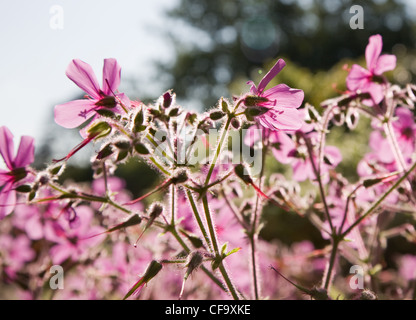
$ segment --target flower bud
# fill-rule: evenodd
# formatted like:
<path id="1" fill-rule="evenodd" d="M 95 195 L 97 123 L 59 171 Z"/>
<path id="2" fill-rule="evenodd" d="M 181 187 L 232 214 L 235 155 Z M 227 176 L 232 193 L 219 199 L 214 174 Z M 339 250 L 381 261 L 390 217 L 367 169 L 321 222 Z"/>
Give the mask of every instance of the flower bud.
<path id="1" fill-rule="evenodd" d="M 143 125 L 144 121 L 144 114 L 142 109 L 140 109 L 136 114 L 134 118 L 133 131 L 135 133 L 144 131 L 147 128 L 145 127 L 147 126 Z"/>
<path id="2" fill-rule="evenodd" d="M 171 109 L 169 113 L 169 117 L 175 117 L 179 115 L 180 113 L 180 109 L 178 108 L 174 108 L 172 109 Z"/>
<path id="3" fill-rule="evenodd" d="M 173 99 L 172 100 L 172 95 L 170 91 L 167 91 L 167 92 L 163 94 L 163 104 L 162 104 L 164 108 L 169 108 L 171 106 Z"/>
<path id="4" fill-rule="evenodd" d="M 232 118 L 231 123 L 232 127 L 237 130 L 239 129 L 241 125 L 239 120 L 236 118 Z"/>
<path id="5" fill-rule="evenodd" d="M 211 119 L 215 121 L 220 119 L 224 117 L 225 115 L 225 113 L 221 111 L 217 110 L 216 110 L 212 112 L 211 112 L 209 116 L 210 118 Z"/>
<path id="6" fill-rule="evenodd" d="M 224 113 L 228 113 L 230 112 L 228 104 L 226 100 L 222 99 L 221 100 L 221 108 Z"/>
<path id="7" fill-rule="evenodd" d="M 178 184 L 185 183 L 188 179 L 188 175 L 186 170 L 179 170 L 171 179 L 171 180 L 173 184 Z"/>
<path id="8" fill-rule="evenodd" d="M 186 267 L 187 265 L 187 270 L 184 279 L 186 280 L 192 272 L 193 272 L 199 268 L 203 261 L 203 254 L 199 251 L 193 251 L 188 255 L 187 262 Z"/>
<path id="9" fill-rule="evenodd" d="M 157 218 L 163 212 L 164 208 L 162 204 L 155 202 L 157 203 L 153 203 L 149 209 L 149 218 L 153 220 Z"/>

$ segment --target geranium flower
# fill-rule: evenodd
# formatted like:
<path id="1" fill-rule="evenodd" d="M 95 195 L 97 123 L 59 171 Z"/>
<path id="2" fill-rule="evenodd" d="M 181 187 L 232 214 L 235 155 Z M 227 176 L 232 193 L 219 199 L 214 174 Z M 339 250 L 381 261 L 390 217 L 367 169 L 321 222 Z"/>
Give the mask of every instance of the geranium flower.
<path id="1" fill-rule="evenodd" d="M 14 210 L 16 203 L 16 194 L 15 187 L 17 183 L 26 177 L 28 172 L 25 168 L 34 161 L 34 138 L 27 136 L 22 136 L 20 142 L 19 148 L 15 157 L 14 156 L 14 150 L 13 135 L 7 127 L 0 127 L 0 153 L 3 158 L 8 170 L 0 169 L 0 219 L 2 219 Z"/>
<path id="2" fill-rule="evenodd" d="M 103 76 L 103 81 L 101 89 L 96 77 L 90 65 L 78 59 L 74 59 L 69 65 L 66 71 L 67 77 L 73 81 L 76 85 L 82 89 L 89 95 L 88 99 L 84 99 L 76 100 L 55 106 L 55 119 L 56 123 L 66 128 L 74 128 L 79 126 L 87 120 L 95 118 L 99 116 L 100 110 L 109 111 L 116 113 L 121 113 L 130 108 L 131 104 L 127 96 L 123 93 L 115 93 L 120 83 L 121 68 L 115 59 L 112 58 L 108 59 L 104 59 Z"/>
<path id="3" fill-rule="evenodd" d="M 272 147 L 272 152 L 276 159 L 282 163 L 287 164 L 292 161 L 288 156 L 289 152 L 295 148 L 295 144 L 293 140 L 284 132 L 272 130 L 265 128 L 262 129 L 262 136 L 260 136 L 260 132 L 256 126 L 251 126 L 246 130 L 246 134 L 244 139 L 245 145 L 253 146 L 257 142 L 264 137 Z"/>
<path id="4" fill-rule="evenodd" d="M 382 45 L 382 37 L 379 35 L 374 35 L 369 38 L 369 43 L 366 48 L 365 54 L 367 69 L 364 68 L 356 64 L 353 65 L 346 79 L 347 89 L 354 92 L 360 91 L 362 93 L 369 93 L 372 99 L 366 99 L 362 102 L 367 105 L 379 104 L 383 99 L 383 88 L 382 84 L 384 80 L 381 76 L 384 72 L 392 70 L 396 67 L 396 57 L 393 55 L 381 55 Z"/>
<path id="5" fill-rule="evenodd" d="M 284 84 L 277 85 L 267 90 L 264 89 L 274 77 L 284 68 L 285 64 L 284 60 L 279 59 L 266 75 L 261 79 L 257 88 L 252 80 L 246 83 L 251 85 L 250 94 L 246 95 L 243 102 L 246 107 L 251 108 L 255 108 L 257 112 L 252 115 L 261 125 L 272 130 L 278 130 L 291 131 L 299 129 L 303 123 L 303 118 L 297 109 L 303 103 L 304 93 L 301 89 L 293 89 Z"/>

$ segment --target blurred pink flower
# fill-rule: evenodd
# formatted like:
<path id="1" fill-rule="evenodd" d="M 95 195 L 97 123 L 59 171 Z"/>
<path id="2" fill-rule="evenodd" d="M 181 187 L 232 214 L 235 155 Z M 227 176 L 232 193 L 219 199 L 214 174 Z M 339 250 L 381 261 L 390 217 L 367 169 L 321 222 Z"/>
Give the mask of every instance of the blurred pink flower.
<path id="1" fill-rule="evenodd" d="M 311 159 L 305 149 L 303 152 L 299 153 L 298 149 L 293 149 L 289 154 L 290 157 L 292 157 L 293 179 L 297 181 L 304 181 L 308 179 L 312 181 L 316 181 L 316 178 L 311 161 Z M 334 146 L 326 146 L 324 149 L 324 156 L 327 160 L 322 162 L 320 175 L 323 183 L 327 183 L 329 179 L 328 172 L 331 168 L 335 168 L 342 160 L 342 156 L 338 148 Z M 318 162 L 317 156 L 313 155 L 312 160 L 316 166 Z"/>
<path id="2" fill-rule="evenodd" d="M 82 259 L 84 254 L 88 252 L 88 249 L 96 245 L 103 240 L 101 237 L 92 237 L 90 236 L 98 234 L 106 230 L 102 227 L 93 225 L 93 212 L 88 206 L 80 206 L 76 208 L 78 220 L 77 218 L 78 225 L 76 227 L 66 228 L 57 221 L 54 223 L 53 230 L 49 230 L 51 234 L 47 237 L 56 243 L 50 250 L 50 254 L 53 264 L 60 264 L 69 258 L 76 260 Z"/>
<path id="3" fill-rule="evenodd" d="M 273 78 L 284 68 L 285 64 L 284 59 L 279 59 L 276 63 L 262 79 L 257 87 L 255 85 L 253 81 L 246 82 L 251 85 L 250 94 L 245 96 L 244 101 L 245 106 L 250 107 L 249 98 L 255 96 L 253 97 L 261 98 L 257 100 L 254 106 L 268 108 L 267 112 L 256 116 L 256 120 L 263 126 L 272 130 L 297 130 L 302 126 L 303 122 L 302 118 L 297 109 L 303 103 L 304 93 L 301 89 L 293 89 L 284 84 L 279 84 L 265 91 L 266 87 Z"/>
<path id="4" fill-rule="evenodd" d="M 16 275 L 16 273 L 24 267 L 26 263 L 34 259 L 35 257 L 35 251 L 31 247 L 31 241 L 23 234 L 13 238 L 10 234 L 5 234 L 0 236 L 0 257 L 3 257 L 4 269 L 8 276 L 13 279 Z"/>
<path id="5" fill-rule="evenodd" d="M 369 93 L 372 99 L 367 99 L 363 101 L 364 104 L 369 105 L 377 104 L 381 102 L 384 96 L 382 84 L 381 84 L 384 80 L 380 77 L 384 72 L 392 70 L 396 67 L 396 57 L 393 55 L 381 55 L 382 45 L 382 37 L 379 35 L 374 35 L 369 38 L 369 44 L 367 45 L 365 54 L 367 67 L 366 69 L 356 64 L 353 65 L 346 79 L 346 82 L 348 90 L 355 92 L 359 91 L 363 93 Z"/>
<path id="6" fill-rule="evenodd" d="M 400 148 L 405 158 L 411 162 L 411 155 L 415 149 L 416 133 L 416 125 L 414 120 L 414 116 L 412 111 L 404 107 L 399 107 L 395 109 L 395 115 L 398 120 L 391 122 Z"/>
<path id="7" fill-rule="evenodd" d="M 77 85 L 89 95 L 88 99 L 83 99 L 71 101 L 60 105 L 55 105 L 55 119 L 56 123 L 66 128 L 74 128 L 79 126 L 86 121 L 94 118 L 98 116 L 98 111 L 103 109 L 118 113 L 122 112 L 124 107 L 130 109 L 131 103 L 127 96 L 123 93 L 115 93 L 120 83 L 121 68 L 115 59 L 104 59 L 103 76 L 102 88 L 100 88 L 96 77 L 90 65 L 78 59 L 72 60 L 66 71 L 66 75 Z"/>
<path id="8" fill-rule="evenodd" d="M 271 146 L 272 153 L 279 162 L 286 164 L 292 160 L 288 156 L 289 152 L 295 148 L 295 143 L 285 132 L 272 130 L 265 128 L 262 129 L 262 136 L 260 136 L 257 126 L 251 126 L 246 130 L 246 134 L 244 138 L 244 141 L 246 145 L 252 146 L 262 138 Z"/>
<path id="9" fill-rule="evenodd" d="M 399 260 L 399 272 L 402 277 L 407 281 L 415 280 L 416 278 L 416 255 L 407 254 L 402 256 L 401 256 Z"/>
<path id="10" fill-rule="evenodd" d="M 20 142 L 19 148 L 15 157 L 14 154 L 14 149 L 13 136 L 7 127 L 3 126 L 0 129 L 0 153 L 3 158 L 6 165 L 9 170 L 0 169 L 0 184 L 2 187 L 0 191 L 0 219 L 2 219 L 14 210 L 16 203 L 16 192 L 14 188 L 18 182 L 25 178 L 28 172 L 25 167 L 32 163 L 34 160 L 34 138 L 27 136 L 22 136 Z"/>

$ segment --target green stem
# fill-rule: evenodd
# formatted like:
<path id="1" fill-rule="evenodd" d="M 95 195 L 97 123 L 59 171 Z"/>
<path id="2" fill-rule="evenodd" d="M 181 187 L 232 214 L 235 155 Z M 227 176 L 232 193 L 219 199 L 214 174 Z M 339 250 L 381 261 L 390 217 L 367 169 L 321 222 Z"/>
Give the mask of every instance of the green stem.
<path id="1" fill-rule="evenodd" d="M 328 290 L 331 282 L 333 270 L 335 263 L 337 252 L 338 246 L 340 242 L 338 239 L 333 239 L 335 238 L 332 239 L 333 243 L 331 253 L 331 254 L 328 267 L 326 271 L 326 278 L 324 284 L 324 289 Z"/>
<path id="2" fill-rule="evenodd" d="M 194 214 L 194 216 L 206 242 L 208 246 L 212 251 L 213 249 L 211 242 L 204 225 L 203 223 L 194 199 L 192 194 L 190 190 L 188 189 L 186 190 L 188 199 L 191 206 L 191 208 Z"/>
<path id="3" fill-rule="evenodd" d="M 308 150 L 309 158 L 310 161 L 315 175 L 318 182 L 319 188 L 320 193 L 324 207 L 325 215 L 328 221 L 331 231 L 332 233 L 333 229 L 333 225 L 331 217 L 329 213 L 328 205 L 327 204 L 324 190 L 320 174 L 317 169 L 317 168 L 313 159 L 314 158 L 313 149 L 310 140 L 303 133 L 303 137 Z"/>
<path id="4" fill-rule="evenodd" d="M 152 156 L 148 158 L 150 159 L 149 160 L 161 171 L 165 174 L 165 175 L 170 176 L 170 174 L 167 170 L 163 168 L 163 166 L 159 164 L 153 156 Z"/>
<path id="5" fill-rule="evenodd" d="M 256 241 L 258 234 L 257 235 L 258 218 L 258 214 L 260 203 L 260 197 L 258 193 L 256 193 L 256 202 L 253 214 L 252 225 L 252 229 L 249 234 L 250 240 L 251 253 L 252 273 L 253 288 L 255 300 L 259 300 L 259 289 L 257 273 L 256 264 Z M 264 172 L 265 158 L 267 153 L 268 145 L 264 144 L 265 139 L 262 139 L 262 165 L 259 176 L 259 187 L 262 188 L 262 180 Z M 268 137 L 265 138 L 268 140 Z"/>
<path id="6" fill-rule="evenodd" d="M 217 159 L 221 151 L 223 143 L 228 132 L 231 122 L 232 118 L 236 117 L 235 116 L 235 112 L 243 101 L 243 99 L 242 99 L 237 102 L 231 114 L 228 114 L 226 123 L 223 129 L 220 140 L 217 146 L 215 154 L 210 167 L 204 184 L 208 186 L 213 171 L 215 167 Z"/>
<path id="7" fill-rule="evenodd" d="M 205 185 L 208 185 L 212 174 L 216 164 L 216 162 L 221 151 L 223 143 L 228 132 L 230 125 L 232 117 L 229 115 L 227 119 L 227 121 L 224 127 L 222 132 L 221 137 L 217 146 L 215 154 L 210 166 L 205 182 Z"/>
<path id="8" fill-rule="evenodd" d="M 169 228 L 169 231 L 175 238 L 185 251 L 189 254 L 191 251 L 190 249 L 182 239 L 179 235 L 176 229 L 177 228 Z M 209 278 L 213 280 L 213 282 L 219 286 L 222 290 L 227 291 L 222 282 L 212 274 L 212 272 L 207 269 L 206 268 L 206 267 L 202 265 L 201 268 L 201 269 Z"/>
<path id="9" fill-rule="evenodd" d="M 216 257 L 220 257 L 220 254 L 214 226 L 208 204 L 208 200 L 205 194 L 202 198 L 203 205 L 206 219 L 211 239 L 212 244 Z M 223 277 L 228 289 L 234 300 L 239 300 L 239 298 L 235 288 L 230 278 L 224 265 L 222 260 L 219 265 L 219 269 Z"/>
<path id="10" fill-rule="evenodd" d="M 175 186 L 176 185 L 172 184 L 171 189 L 172 196 L 171 201 L 171 225 L 174 226 L 175 224 L 175 192 L 176 194 Z"/>
<path id="11" fill-rule="evenodd" d="M 49 186 L 55 190 L 63 194 L 64 195 L 70 195 L 70 196 L 75 198 L 92 202 L 96 202 L 105 203 L 110 205 L 128 214 L 131 214 L 131 211 L 121 206 L 112 200 L 107 196 L 108 197 L 100 197 L 91 195 L 83 194 L 82 195 L 69 192 L 49 182 Z M 50 200 L 61 200 L 58 198 L 50 198 Z"/>

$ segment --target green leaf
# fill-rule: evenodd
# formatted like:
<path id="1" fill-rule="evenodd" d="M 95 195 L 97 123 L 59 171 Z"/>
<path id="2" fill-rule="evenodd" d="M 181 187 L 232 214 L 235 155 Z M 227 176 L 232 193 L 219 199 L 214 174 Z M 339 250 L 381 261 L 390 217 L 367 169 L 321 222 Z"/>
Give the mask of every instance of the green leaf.
<path id="1" fill-rule="evenodd" d="M 179 112 L 179 108 L 174 108 L 170 110 L 169 115 L 170 117 L 174 117 L 178 116 Z"/>
<path id="2" fill-rule="evenodd" d="M 58 174 L 62 167 L 62 165 L 58 165 L 58 166 L 53 167 L 49 169 L 49 172 L 53 175 L 54 175 Z"/>
<path id="3" fill-rule="evenodd" d="M 226 257 L 241 250 L 241 247 L 238 247 L 233 249 L 224 255 L 226 256 Z"/>
<path id="4" fill-rule="evenodd" d="M 227 249 L 227 243 L 228 245 L 227 241 L 226 244 L 225 242 L 221 248 L 221 255 L 224 255 Z"/>
<path id="5" fill-rule="evenodd" d="M 138 143 L 134 145 L 136 152 L 142 155 L 148 155 L 150 153 L 146 146 L 145 145 L 141 143 Z"/>
<path id="6" fill-rule="evenodd" d="M 126 150 L 120 150 L 117 157 L 117 161 L 121 161 L 127 157 L 128 153 L 128 151 Z"/>
<path id="7" fill-rule="evenodd" d="M 25 193 L 31 192 L 32 190 L 31 186 L 29 185 L 22 185 L 18 186 L 15 190 L 18 192 Z"/>

